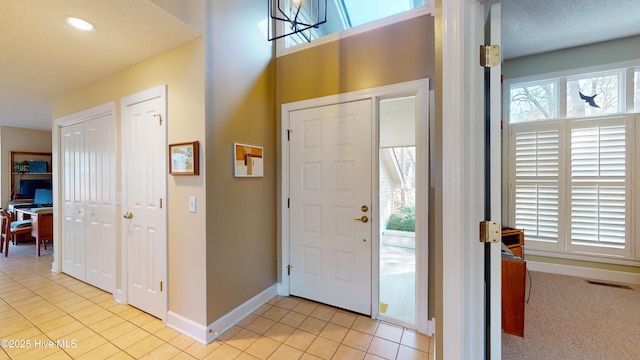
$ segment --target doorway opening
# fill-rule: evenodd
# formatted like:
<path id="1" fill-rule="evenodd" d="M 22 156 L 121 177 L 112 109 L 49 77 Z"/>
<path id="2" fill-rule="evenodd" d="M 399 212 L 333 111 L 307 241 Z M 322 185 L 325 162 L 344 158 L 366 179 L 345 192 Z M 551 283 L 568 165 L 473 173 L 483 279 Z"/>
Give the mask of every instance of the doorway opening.
<path id="1" fill-rule="evenodd" d="M 369 236 L 353 237 L 361 253 L 369 256 L 367 276 L 371 286 L 358 292 L 370 298 L 369 307 L 357 312 L 426 334 L 434 334 L 434 322 L 429 321 L 428 302 L 429 279 L 428 274 L 429 250 L 428 233 L 429 148 L 430 142 L 429 109 L 429 80 L 423 79 L 394 85 L 284 104 L 282 108 L 282 134 L 289 134 L 282 147 L 281 207 L 279 211 L 282 233 L 280 271 L 283 276 L 278 291 L 279 295 L 286 296 L 300 292 L 295 277 L 305 273 L 307 277 L 321 279 L 320 273 L 313 274 L 313 269 L 319 269 L 320 260 L 326 257 L 317 247 L 305 243 L 301 251 L 299 231 L 322 234 L 341 234 L 352 228 L 369 226 Z M 318 206 L 300 207 L 305 198 L 301 188 L 306 192 L 321 188 L 322 170 L 319 160 L 304 162 L 296 160 L 305 152 L 315 149 L 320 154 L 325 154 L 320 138 L 343 147 L 350 142 L 345 140 L 355 134 L 365 134 L 361 128 L 345 125 L 352 121 L 348 111 L 341 111 L 329 117 L 327 124 L 341 119 L 340 126 L 321 132 L 319 116 L 303 116 L 313 109 L 329 109 L 339 104 L 359 103 L 369 99 L 369 121 L 371 125 L 371 143 L 364 147 L 368 152 L 357 155 L 358 163 L 369 162 L 369 180 L 357 180 L 351 171 L 346 171 L 346 162 L 332 162 L 328 170 L 335 169 L 341 170 L 341 176 L 329 178 L 328 186 L 357 184 L 355 188 L 369 195 L 370 206 L 366 201 L 356 201 L 345 216 L 322 216 Z M 395 177 L 403 179 L 405 200 L 409 198 L 414 200 L 398 203 L 381 191 L 386 184 L 378 172 L 385 165 L 395 172 Z M 391 237 L 383 242 L 380 238 L 395 232 L 386 228 L 394 209 L 398 216 L 416 217 L 414 231 L 403 231 L 409 238 L 395 239 L 400 242 L 393 245 Z M 388 286 L 403 283 L 409 285 L 400 287 L 410 295 L 401 295 L 398 301 L 386 297 L 399 292 Z M 323 267 L 336 274 L 338 270 L 350 269 L 342 260 Z M 320 292 L 351 299 L 337 284 L 335 289 Z M 306 296 L 311 300 L 327 303 L 332 303 L 322 297 Z M 331 227 L 326 229 L 320 226 L 321 219 Z M 341 276 L 341 284 L 347 283 L 348 276 Z M 401 120 L 399 112 L 411 112 Z M 393 277 L 409 279 L 403 282 L 397 281 Z M 396 196 L 403 197 L 403 192 L 399 189 Z M 364 142 L 358 141 L 358 148 L 363 147 Z M 340 252 L 340 260 L 348 257 Z"/>
<path id="2" fill-rule="evenodd" d="M 379 101 L 379 169 L 378 173 L 379 189 L 379 314 L 384 317 L 392 319 L 400 323 L 416 325 L 416 172 L 416 96 L 408 96 L 399 98 L 387 99 Z"/>

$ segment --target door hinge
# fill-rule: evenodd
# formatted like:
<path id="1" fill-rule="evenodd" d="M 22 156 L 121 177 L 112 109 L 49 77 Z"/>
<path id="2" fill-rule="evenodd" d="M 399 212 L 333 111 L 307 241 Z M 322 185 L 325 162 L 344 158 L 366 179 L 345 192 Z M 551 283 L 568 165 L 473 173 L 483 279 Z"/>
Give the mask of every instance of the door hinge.
<path id="1" fill-rule="evenodd" d="M 161 280 L 160 285 L 160 292 L 164 291 L 163 290 L 163 283 Z"/>
<path id="2" fill-rule="evenodd" d="M 500 45 L 480 45 L 480 65 L 484 67 L 492 67 L 497 65 L 501 63 Z"/>
<path id="3" fill-rule="evenodd" d="M 290 198 L 288 198 L 288 202 L 287 207 L 290 208 Z"/>
<path id="4" fill-rule="evenodd" d="M 162 123 L 162 116 L 159 114 L 155 114 L 152 116 L 160 118 L 159 119 L 159 124 L 161 127 Z"/>
<path id="5" fill-rule="evenodd" d="M 501 232 L 500 223 L 493 221 L 481 221 L 480 224 L 480 242 L 487 243 L 493 243 L 501 241 Z"/>
<path id="6" fill-rule="evenodd" d="M 290 137 L 292 130 L 290 129 L 288 129 L 286 130 L 287 134 L 287 140 L 290 141 Z"/>
<path id="7" fill-rule="evenodd" d="M 162 209 L 163 205 L 163 200 L 161 197 L 159 200 L 159 208 Z"/>
<path id="8" fill-rule="evenodd" d="M 289 276 L 291 275 L 291 271 L 292 267 L 291 265 L 287 265 L 288 275 Z"/>

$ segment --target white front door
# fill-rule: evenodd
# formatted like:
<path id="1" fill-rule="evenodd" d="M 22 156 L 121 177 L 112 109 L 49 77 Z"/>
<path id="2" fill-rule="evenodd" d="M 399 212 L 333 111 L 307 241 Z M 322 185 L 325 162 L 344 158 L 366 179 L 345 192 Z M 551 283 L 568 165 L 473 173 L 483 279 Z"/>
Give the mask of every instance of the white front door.
<path id="1" fill-rule="evenodd" d="M 290 112 L 290 262 L 290 294 L 365 314 L 371 314 L 372 202 L 372 103 L 370 99 L 295 111 Z"/>
<path id="2" fill-rule="evenodd" d="M 97 119 L 84 122 L 85 148 L 85 183 L 84 200 L 86 212 L 85 216 L 86 222 L 85 234 L 86 244 L 86 282 L 111 293 L 115 292 L 116 241 L 117 237 L 115 193 L 116 189 L 115 181 L 116 177 L 115 152 L 115 125 L 111 114 L 110 119 Z"/>
<path id="3" fill-rule="evenodd" d="M 67 274 L 85 282 L 86 276 L 85 212 L 83 195 L 84 191 L 85 151 L 85 139 L 83 123 L 61 127 L 61 135 L 60 142 L 61 154 L 60 158 L 62 171 L 61 180 L 62 226 L 62 271 Z"/>
<path id="4" fill-rule="evenodd" d="M 123 198 L 123 236 L 127 249 L 127 281 L 128 303 L 161 319 L 165 319 L 167 310 L 166 282 L 167 248 L 166 180 L 167 174 L 166 106 L 166 86 L 161 86 L 122 99 L 122 130 Z"/>

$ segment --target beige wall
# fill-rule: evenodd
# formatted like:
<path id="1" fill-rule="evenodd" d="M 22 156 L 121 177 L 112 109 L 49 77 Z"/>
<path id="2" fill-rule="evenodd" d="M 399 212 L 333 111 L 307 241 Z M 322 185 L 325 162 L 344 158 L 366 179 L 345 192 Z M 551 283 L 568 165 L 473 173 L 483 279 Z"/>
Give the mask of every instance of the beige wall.
<path id="1" fill-rule="evenodd" d="M 167 84 L 168 142 L 173 143 L 200 140 L 201 149 L 201 162 L 206 161 L 205 114 L 205 94 L 204 69 L 205 47 L 204 39 L 201 37 L 186 44 L 151 58 L 131 67 L 53 100 L 52 104 L 53 120 L 58 118 L 111 101 L 116 101 L 116 115 L 118 127 L 120 122 L 120 98 L 163 84 Z M 204 285 L 206 281 L 205 231 L 206 208 L 205 185 L 207 170 L 202 167 L 199 176 L 168 177 L 167 185 L 168 191 L 167 207 L 168 213 L 168 296 L 169 310 L 202 325 L 206 325 L 206 294 Z M 198 210 L 196 214 L 188 213 L 188 196 L 196 196 L 198 203 Z M 121 192 L 119 175 L 117 187 Z"/>
<path id="2" fill-rule="evenodd" d="M 277 58 L 276 65 L 277 78 L 276 107 L 278 123 L 277 128 L 280 129 L 281 117 L 280 110 L 282 104 L 325 96 L 377 87 L 426 78 L 434 79 L 435 73 L 435 51 L 434 18 L 426 15 L 347 38 Z M 434 192 L 429 193 L 430 200 L 429 283 L 429 314 L 433 317 L 435 301 L 434 243 L 433 239 L 434 219 Z M 283 140 L 278 134 L 278 144 Z"/>
<path id="3" fill-rule="evenodd" d="M 0 126 L 0 172 L 2 175 L 0 179 L 0 207 L 5 207 L 10 198 L 10 168 L 13 164 L 10 164 L 10 151 L 16 151 L 39 152 L 51 152 L 52 142 L 52 135 L 51 131 L 36 130 L 4 126 Z"/>
<path id="4" fill-rule="evenodd" d="M 208 147 L 206 151 L 207 225 L 207 316 L 209 324 L 276 283 L 276 177 L 275 82 L 275 69 L 272 59 L 272 44 L 266 38 L 258 25 L 265 19 L 266 2 L 252 0 L 237 0 L 233 1 L 211 1 L 208 11 L 209 27 L 207 31 L 207 56 L 206 135 Z M 233 142 L 264 147 L 264 178 L 233 178 Z"/>

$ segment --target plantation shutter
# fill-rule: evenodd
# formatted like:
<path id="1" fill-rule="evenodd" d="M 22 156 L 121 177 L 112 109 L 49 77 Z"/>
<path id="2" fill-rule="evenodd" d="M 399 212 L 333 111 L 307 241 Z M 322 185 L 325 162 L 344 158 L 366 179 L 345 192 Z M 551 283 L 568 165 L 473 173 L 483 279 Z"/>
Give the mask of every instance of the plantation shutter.
<path id="1" fill-rule="evenodd" d="M 518 131 L 518 126 L 513 135 L 515 142 L 515 218 L 516 228 L 523 229 L 527 241 L 558 242 L 558 213 L 559 167 L 559 129 L 546 130 Z"/>
<path id="2" fill-rule="evenodd" d="M 606 126 L 578 127 L 572 128 L 570 133 L 571 149 L 570 167 L 571 171 L 570 182 L 570 222 L 570 245 L 577 247 L 593 247 L 625 250 L 627 248 L 626 239 L 626 146 L 626 128 L 624 123 L 620 125 Z"/>

